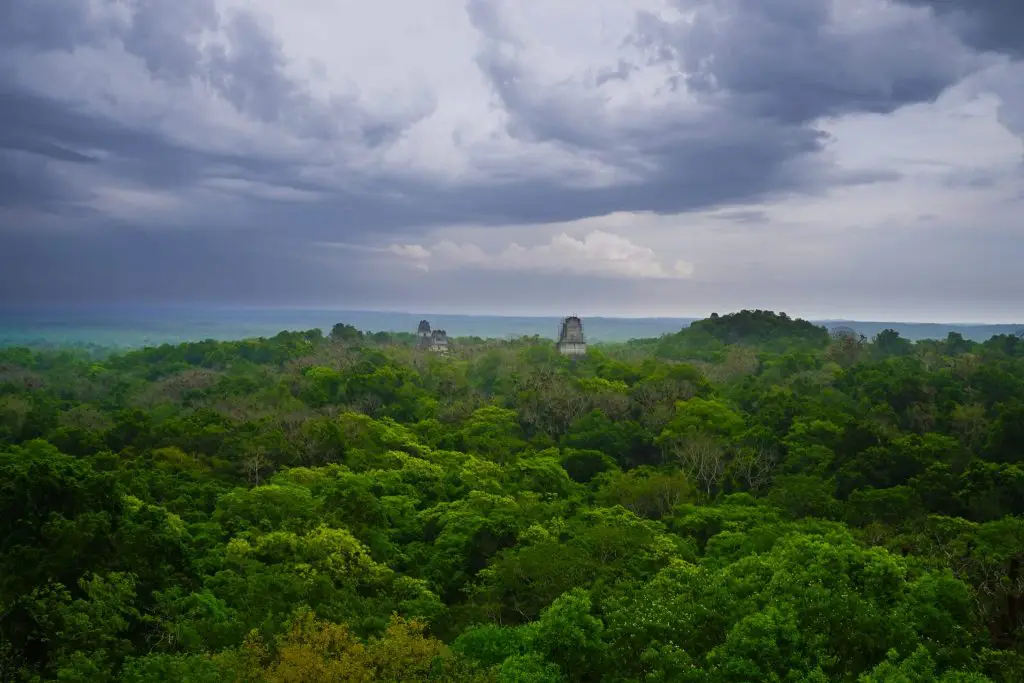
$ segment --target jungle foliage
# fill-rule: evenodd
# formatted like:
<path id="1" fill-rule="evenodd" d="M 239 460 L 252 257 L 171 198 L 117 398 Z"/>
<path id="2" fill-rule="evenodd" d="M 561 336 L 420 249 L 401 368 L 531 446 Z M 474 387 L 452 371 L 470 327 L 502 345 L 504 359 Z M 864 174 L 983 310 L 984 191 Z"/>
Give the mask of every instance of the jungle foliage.
<path id="1" fill-rule="evenodd" d="M 957 336 L 914 344 L 887 330 L 871 340 L 842 336 L 780 313 L 746 311 L 702 320 L 672 336 L 591 348 L 586 357 L 570 362 L 544 340 L 455 340 L 447 358 L 414 349 L 412 336 L 374 335 L 340 324 L 331 331 L 282 332 L 274 338 L 161 346 L 101 357 L 56 350 L 0 349 L 0 681 L 142 682 L 169 681 L 685 681 L 1020 682 L 1024 670 L 1024 340 L 1007 335 L 976 344 Z"/>

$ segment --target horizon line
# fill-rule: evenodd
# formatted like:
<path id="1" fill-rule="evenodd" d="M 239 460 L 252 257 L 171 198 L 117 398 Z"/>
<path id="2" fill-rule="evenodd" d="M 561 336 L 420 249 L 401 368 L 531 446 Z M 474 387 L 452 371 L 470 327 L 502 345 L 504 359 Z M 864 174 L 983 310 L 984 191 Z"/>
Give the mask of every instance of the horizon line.
<path id="1" fill-rule="evenodd" d="M 112 303 L 53 303 L 30 305 L 19 304 L 11 305 L 0 303 L 0 311 L 26 311 L 54 309 L 152 309 L 234 310 L 293 311 L 345 313 L 372 313 L 428 317 L 432 316 L 475 318 L 506 318 L 563 319 L 568 315 L 575 315 L 581 318 L 617 320 L 686 321 L 692 322 L 709 318 L 712 312 L 722 316 L 747 310 L 765 310 L 814 323 L 845 323 L 886 324 L 953 326 L 1024 326 L 1024 322 L 1014 321 L 970 321 L 853 317 L 836 316 L 820 317 L 796 314 L 783 310 L 749 307 L 723 313 L 716 310 L 703 315 L 647 315 L 559 313 L 519 313 L 422 311 L 394 308 L 347 307 L 335 305 L 236 304 L 210 303 Z"/>

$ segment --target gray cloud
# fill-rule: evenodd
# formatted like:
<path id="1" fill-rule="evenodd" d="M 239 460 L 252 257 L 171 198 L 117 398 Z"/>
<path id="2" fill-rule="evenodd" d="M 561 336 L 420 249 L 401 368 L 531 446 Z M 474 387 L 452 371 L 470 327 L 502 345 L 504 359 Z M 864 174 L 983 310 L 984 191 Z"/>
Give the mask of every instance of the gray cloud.
<path id="1" fill-rule="evenodd" d="M 29 53 L 46 50 L 63 51 L 118 43 L 143 62 L 155 80 L 205 85 L 244 115 L 261 122 L 281 125 L 290 135 L 327 142 L 347 138 L 378 145 L 392 138 L 421 114 L 401 112 L 381 120 L 372 119 L 348 98 L 336 97 L 326 104 L 315 101 L 304 86 L 285 74 L 287 60 L 269 28 L 250 13 L 239 11 L 221 17 L 212 0 L 185 0 L 173 3 L 144 0 L 133 4 L 130 21 L 122 22 L 101 13 L 91 13 L 86 2 L 3 3 L 0 13 L 0 38 L 6 48 Z M 224 153 L 181 143 L 159 128 L 84 111 L 70 102 L 36 94 L 25 87 L 26 76 L 0 66 L 0 177 L 18 181 L 6 183 L 5 195 L 15 195 L 20 204 L 46 200 L 47 208 L 84 198 L 80 188 L 70 188 L 59 172 L 60 163 L 98 163 L 106 174 L 152 189 L 184 190 L 202 183 L 207 176 L 237 178 L 285 188 L 315 191 L 325 189 L 325 185 L 302 178 L 303 159 L 272 154 L 260 149 Z M 200 47 L 201 32 L 223 29 L 226 42 Z M 384 200 L 364 201 L 369 216 Z M 342 205 L 349 203 L 344 190 L 336 192 Z M 4 203 L 15 202 L 15 197 L 5 197 Z"/>
<path id="2" fill-rule="evenodd" d="M 592 158 L 629 176 L 613 183 L 566 185 L 528 176 L 467 187 L 437 187 L 429 180 L 378 172 L 369 191 L 351 192 L 349 183 L 297 182 L 310 159 L 238 153 L 235 157 L 182 147 L 158 131 L 91 119 L 16 91 L 2 116 L 22 149 L 64 161 L 84 161 L 82 147 L 98 148 L 112 153 L 104 168 L 146 186 L 179 188 L 198 181 L 214 166 L 229 164 L 244 178 L 288 187 L 327 190 L 338 197 L 320 208 L 325 214 L 341 208 L 339 219 L 383 229 L 416 224 L 556 221 L 625 210 L 672 212 L 721 203 L 751 201 L 775 192 L 810 190 L 833 182 L 871 182 L 871 175 L 846 178 L 830 172 L 820 153 L 828 138 L 810 124 L 817 117 L 861 111 L 888 112 L 907 102 L 929 100 L 963 73 L 965 56 L 950 36 L 924 18 L 883 24 L 881 30 L 844 36 L 825 30 L 830 19 L 824 2 L 733 0 L 727 3 L 679 2 L 697 13 L 694 22 L 671 22 L 640 14 L 632 40 L 646 51 L 648 62 L 660 62 L 683 78 L 700 103 L 700 114 L 678 109 L 619 124 L 601 117 L 599 86 L 609 80 L 628 81 L 635 66 L 624 59 L 571 89 L 543 88 L 514 55 L 517 39 L 502 17 L 500 4 L 469 0 L 466 9 L 484 41 L 478 61 L 509 115 L 511 136 L 533 142 L 550 142 L 581 158 Z M 128 21 L 88 10 L 85 2 L 6 3 L 4 37 L 22 48 L 63 50 L 118 41 L 160 81 L 203 83 L 252 120 L 279 126 L 298 138 L 338 145 L 341 153 L 385 146 L 432 110 L 428 107 L 371 115 L 348 95 L 316 100 L 305 85 L 286 73 L 287 58 L 269 26 L 247 11 L 220 15 L 212 0 L 150 1 L 137 2 Z M 222 29 L 221 43 L 201 44 L 201 33 Z M 407 200 L 410 210 L 391 208 L 397 197 Z"/>
<path id="3" fill-rule="evenodd" d="M 144 60 L 146 67 L 155 77 L 177 81 L 201 73 L 206 57 L 197 40 L 198 34 L 205 30 L 218 30 L 221 19 L 212 0 L 179 0 L 173 3 L 141 2 L 135 6 L 131 22 L 123 31 L 121 39 L 126 50 Z"/>
<path id="4" fill-rule="evenodd" d="M 26 46 L 40 50 L 58 49 L 67 50 L 77 45 L 94 43 L 110 36 L 110 23 L 92 20 L 89 4 L 82 2 L 66 2 L 62 0 L 39 0 L 32 2 L 7 2 L 0 5 L 0 44 L 11 47 Z"/>
<path id="5" fill-rule="evenodd" d="M 28 209 L 43 212 L 53 210 L 67 200 L 69 189 L 61 186 L 56 179 L 52 178 L 44 158 L 15 149 L 0 150 L 0 207 L 11 209 Z"/>
<path id="6" fill-rule="evenodd" d="M 752 116 L 799 125 L 823 116 L 837 116 L 853 112 L 888 113 L 907 103 L 931 100 L 965 73 L 968 60 L 954 37 L 923 17 L 906 16 L 880 20 L 871 30 L 836 30 L 845 19 L 830 12 L 829 3 L 800 0 L 729 0 L 722 2 L 679 0 L 680 9 L 695 13 L 687 20 L 669 21 L 642 14 L 637 40 L 660 58 L 676 65 L 689 88 L 705 94 L 719 93 L 730 97 L 727 104 Z M 866 1 L 864 9 L 867 13 L 893 12 Z"/>
<path id="7" fill-rule="evenodd" d="M 748 225 L 759 224 L 764 224 L 770 221 L 765 211 L 751 210 L 737 210 L 735 211 L 729 211 L 721 215 L 722 219 L 736 223 Z"/>
<path id="8" fill-rule="evenodd" d="M 148 189 L 178 191 L 192 187 L 215 167 L 220 173 L 276 183 L 286 182 L 295 187 L 310 187 L 293 177 L 296 167 L 239 154 L 227 155 L 199 151 L 178 145 L 158 132 L 136 129 L 93 115 L 75 111 L 64 103 L 21 91 L 0 92 L 0 178 L 5 179 L 3 205 L 31 206 L 41 210 L 54 210 L 64 206 L 80 220 L 85 215 L 101 221 L 104 216 L 93 216 L 80 205 L 91 196 L 90 188 L 73 185 L 61 169 L 85 164 L 116 177 L 125 178 Z"/>
<path id="9" fill-rule="evenodd" d="M 929 7 L 939 16 L 948 21 L 970 46 L 983 50 L 992 50 L 1005 52 L 1018 56 L 1024 55 L 1024 4 L 1013 0 L 900 0 L 906 4 Z"/>
<path id="10" fill-rule="evenodd" d="M 845 177 L 830 171 L 818 153 L 826 149 L 829 138 L 812 124 L 817 118 L 854 113 L 889 113 L 908 103 L 930 101 L 968 72 L 973 60 L 953 35 L 921 13 L 906 12 L 865 32 L 836 31 L 827 3 L 802 0 L 731 0 L 727 2 L 680 0 L 676 3 L 689 17 L 672 21 L 640 12 L 631 41 L 645 52 L 646 63 L 666 65 L 668 89 L 684 86 L 698 97 L 700 113 L 678 110 L 666 116 L 617 123 L 601 117 L 600 96 L 581 95 L 587 83 L 542 90 L 517 56 L 520 45 L 491 1 L 468 0 L 469 15 L 485 40 L 478 62 L 511 118 L 511 134 L 530 140 L 550 141 L 626 168 L 650 168 L 641 181 L 583 193 L 560 193 L 568 206 L 578 206 L 577 216 L 556 215 L 560 219 L 598 214 L 610 210 L 646 210 L 673 212 L 722 203 L 756 199 L 773 192 L 813 189 L 819 183 L 868 182 L 892 175 Z M 626 80 L 631 66 L 621 62 L 614 69 Z M 595 84 L 608 80 L 603 71 L 595 77 Z"/>

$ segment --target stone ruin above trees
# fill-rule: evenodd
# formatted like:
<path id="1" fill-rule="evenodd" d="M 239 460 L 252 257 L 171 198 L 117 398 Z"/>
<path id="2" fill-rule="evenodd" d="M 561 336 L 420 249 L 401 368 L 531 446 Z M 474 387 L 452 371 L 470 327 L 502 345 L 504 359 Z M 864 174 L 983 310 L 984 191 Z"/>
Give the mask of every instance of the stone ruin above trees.
<path id="1" fill-rule="evenodd" d="M 569 316 L 564 319 L 560 326 L 558 340 L 556 344 L 556 348 L 561 354 L 573 357 L 585 355 L 587 351 L 587 346 L 583 331 L 583 325 L 581 319 L 576 316 Z"/>
<path id="2" fill-rule="evenodd" d="M 440 329 L 432 330 L 428 320 L 420 320 L 417 331 L 417 348 L 431 351 L 439 353 L 447 353 L 450 349 L 446 331 Z"/>

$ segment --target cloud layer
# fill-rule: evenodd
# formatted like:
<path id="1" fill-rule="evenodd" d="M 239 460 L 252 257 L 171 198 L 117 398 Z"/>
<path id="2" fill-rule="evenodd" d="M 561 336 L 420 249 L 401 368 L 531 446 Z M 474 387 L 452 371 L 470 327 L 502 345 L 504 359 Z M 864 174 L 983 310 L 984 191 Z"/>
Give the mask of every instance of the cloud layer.
<path id="1" fill-rule="evenodd" d="M 703 286 L 717 286 L 723 303 L 776 291 L 781 302 L 809 297 L 789 290 L 790 278 L 812 291 L 842 294 L 836 314 L 872 303 L 839 281 L 815 280 L 849 267 L 824 259 L 862 258 L 852 270 L 871 268 L 880 236 L 901 235 L 909 266 L 926 253 L 919 276 L 937 284 L 948 278 L 943 247 L 976 236 L 966 253 L 1008 260 L 1021 246 L 1004 226 L 1021 202 L 1021 139 L 1024 135 L 1024 33 L 1024 10 L 1015 3 L 923 0 L 654 0 L 524 3 L 507 0 L 383 0 L 378 3 L 263 0 L 42 0 L 0 4 L 0 285 L 5 300 L 121 299 L 127 290 L 146 300 L 332 301 L 332 293 L 351 303 L 360 287 L 367 305 L 400 306 L 414 289 L 436 308 L 482 305 L 516 278 L 597 281 L 655 307 L 718 307 L 714 301 L 681 303 Z M 904 295 L 904 308 L 932 306 L 923 292 Z M 987 297 L 988 287 L 965 282 L 961 291 Z M 114 251 L 138 266 L 108 264 Z M 986 143 L 956 147 L 966 137 Z"/>

